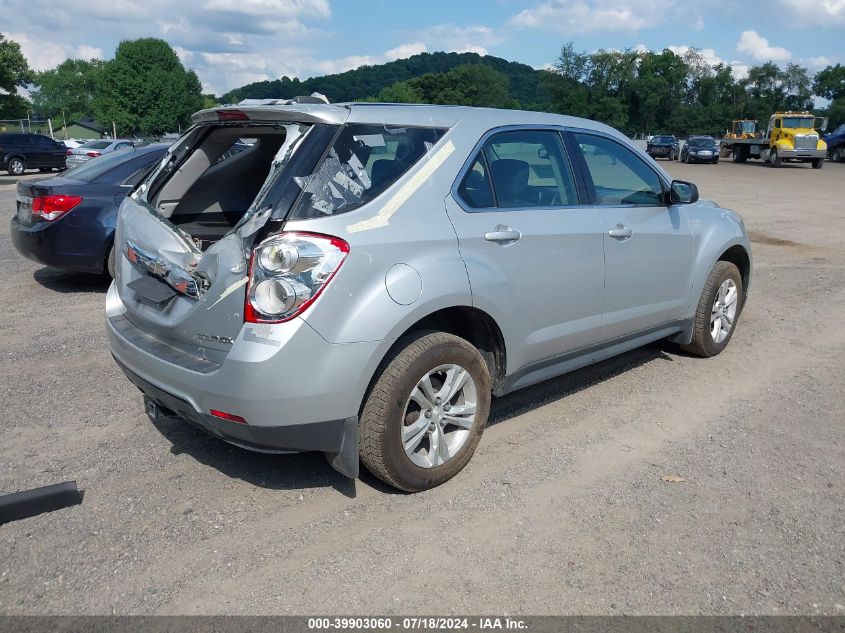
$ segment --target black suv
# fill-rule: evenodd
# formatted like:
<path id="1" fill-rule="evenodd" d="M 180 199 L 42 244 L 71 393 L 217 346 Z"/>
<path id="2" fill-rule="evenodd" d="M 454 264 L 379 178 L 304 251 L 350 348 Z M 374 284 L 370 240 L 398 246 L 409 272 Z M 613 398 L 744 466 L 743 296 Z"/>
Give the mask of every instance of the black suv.
<path id="1" fill-rule="evenodd" d="M 6 169 L 10 175 L 22 175 L 26 169 L 38 169 L 42 171 L 49 171 L 53 168 L 64 170 L 67 151 L 67 146 L 44 135 L 27 133 L 0 133 L 0 169 Z"/>
<path id="2" fill-rule="evenodd" d="M 675 160 L 679 155 L 679 143 L 674 135 L 661 134 L 653 136 L 648 142 L 646 150 L 648 154 L 654 158 L 662 157 L 671 160 Z"/>

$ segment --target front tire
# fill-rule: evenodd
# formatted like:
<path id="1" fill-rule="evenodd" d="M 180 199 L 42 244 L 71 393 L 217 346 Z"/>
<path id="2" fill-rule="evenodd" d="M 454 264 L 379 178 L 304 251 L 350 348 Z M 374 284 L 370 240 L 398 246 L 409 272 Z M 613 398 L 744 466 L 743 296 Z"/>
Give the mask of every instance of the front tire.
<path id="1" fill-rule="evenodd" d="M 383 481 L 403 491 L 416 492 L 435 487 L 452 478 L 467 464 L 480 440 L 488 419 L 491 399 L 490 377 L 486 363 L 477 349 L 464 339 L 443 332 L 420 332 L 401 342 L 397 352 L 382 370 L 364 403 L 359 430 L 359 452 L 361 461 L 370 472 Z"/>
<path id="2" fill-rule="evenodd" d="M 815 169 L 820 169 L 823 167 L 824 163 L 824 158 L 817 158 L 812 160 L 812 168 Z"/>
<path id="3" fill-rule="evenodd" d="M 20 176 L 24 174 L 25 170 L 25 165 L 22 159 L 18 158 L 12 158 L 8 164 L 7 170 L 10 175 L 16 176 Z"/>
<path id="4" fill-rule="evenodd" d="M 834 150 L 833 151 L 831 155 L 831 160 L 834 162 L 840 162 L 842 161 L 842 157 L 841 150 L 838 148 Z"/>
<path id="5" fill-rule="evenodd" d="M 743 291 L 741 275 L 737 267 L 732 263 L 724 261 L 718 261 L 712 270 L 704 286 L 695 314 L 693 328 L 693 338 L 690 344 L 681 346 L 685 351 L 703 357 L 711 357 L 719 354 L 724 350 L 732 336 L 742 309 Z"/>
<path id="6" fill-rule="evenodd" d="M 778 154 L 777 149 L 772 149 L 770 156 L 770 166 L 774 168 L 778 168 L 782 166 L 782 160 Z"/>

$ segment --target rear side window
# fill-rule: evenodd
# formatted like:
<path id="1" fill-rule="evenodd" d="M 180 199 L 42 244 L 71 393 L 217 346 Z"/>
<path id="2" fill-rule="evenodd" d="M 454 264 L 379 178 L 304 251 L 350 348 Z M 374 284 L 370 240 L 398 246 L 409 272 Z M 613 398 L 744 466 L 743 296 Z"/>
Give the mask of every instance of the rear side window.
<path id="1" fill-rule="evenodd" d="M 498 133 L 488 140 L 458 187 L 458 193 L 465 205 L 472 209 L 497 208 L 507 209 L 522 208 L 549 208 L 578 205 L 578 200 L 571 168 L 558 132 L 542 130 L 519 130 Z"/>
<path id="2" fill-rule="evenodd" d="M 5 145 L 12 145 L 16 146 L 19 144 L 17 135 L 0 135 L 0 144 Z"/>
<path id="3" fill-rule="evenodd" d="M 396 181 L 424 156 L 442 136 L 446 130 L 437 128 L 403 127 L 392 128 L 381 125 L 349 124 L 343 128 L 312 175 L 294 179 L 303 192 L 292 213 L 291 218 L 314 218 L 348 212 L 374 199 Z"/>
<path id="4" fill-rule="evenodd" d="M 658 205 L 663 203 L 663 188 L 659 177 L 648 165 L 631 151 L 620 144 L 604 137 L 574 132 L 574 136 L 586 164 L 595 192 L 594 204 L 605 206 L 634 205 Z"/>
<path id="5" fill-rule="evenodd" d="M 109 141 L 89 141 L 82 145 L 81 148 L 98 150 L 107 148 L 112 143 Z"/>

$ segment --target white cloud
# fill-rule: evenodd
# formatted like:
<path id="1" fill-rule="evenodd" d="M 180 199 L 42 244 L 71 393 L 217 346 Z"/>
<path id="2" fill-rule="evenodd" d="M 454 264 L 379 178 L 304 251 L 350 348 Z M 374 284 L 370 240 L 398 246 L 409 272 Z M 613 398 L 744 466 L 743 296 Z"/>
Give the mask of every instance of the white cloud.
<path id="1" fill-rule="evenodd" d="M 845 0 L 780 0 L 780 4 L 792 13 L 790 19 L 800 26 L 824 26 L 845 25 Z"/>
<path id="2" fill-rule="evenodd" d="M 565 34 L 603 31 L 637 31 L 648 25 L 652 25 L 660 21 L 660 17 L 674 4 L 674 0 L 550 0 L 512 16 L 508 22 L 511 26 L 547 30 Z"/>
<path id="3" fill-rule="evenodd" d="M 385 52 L 383 56 L 386 60 L 390 61 L 407 58 L 417 54 L 423 53 L 428 51 L 427 46 L 421 42 L 412 42 L 414 43 L 404 44 Z"/>
<path id="4" fill-rule="evenodd" d="M 440 24 L 417 31 L 412 34 L 413 39 L 424 43 L 429 50 L 440 50 L 450 52 L 473 52 L 483 55 L 488 54 L 488 47 L 499 44 L 504 41 L 505 37 L 501 31 L 484 25 L 476 25 L 460 26 L 453 24 Z"/>
<path id="5" fill-rule="evenodd" d="M 709 65 L 714 66 L 725 63 L 723 59 L 716 55 L 715 50 L 711 48 L 707 48 L 703 49 L 697 49 L 697 51 Z M 685 45 L 670 45 L 667 48 L 680 57 L 683 57 L 690 51 L 694 49 L 692 47 Z"/>
<path id="6" fill-rule="evenodd" d="M 758 61 L 765 62 L 771 61 L 778 62 L 783 62 L 789 60 L 792 56 L 791 52 L 784 48 L 780 47 L 770 46 L 769 42 L 766 38 L 761 36 L 754 30 L 747 30 L 742 32 L 741 36 L 736 48 L 737 51 L 748 55 L 752 58 Z"/>
<path id="7" fill-rule="evenodd" d="M 204 9 L 212 11 L 219 11 L 258 16 L 290 17 L 297 16 L 303 16 L 327 18 L 332 14 L 327 0 L 205 0 Z"/>
<path id="8" fill-rule="evenodd" d="M 80 59 L 103 58 L 103 51 L 99 48 L 83 44 L 73 48 L 63 44 L 38 37 L 32 37 L 26 33 L 19 32 L 5 34 L 7 38 L 17 42 L 32 69 L 39 71 L 51 69 L 69 58 Z"/>
<path id="9" fill-rule="evenodd" d="M 816 56 L 801 60 L 801 64 L 808 66 L 812 70 L 818 70 L 836 63 L 835 59 L 827 56 Z"/>
<path id="10" fill-rule="evenodd" d="M 77 47 L 75 57 L 81 59 L 103 59 L 104 56 L 102 48 L 94 47 L 83 44 Z"/>
<path id="11" fill-rule="evenodd" d="M 738 61 L 732 61 L 728 64 L 731 68 L 731 71 L 733 76 L 736 80 L 740 80 L 746 78 L 750 69 L 750 65 L 746 63 Z"/>

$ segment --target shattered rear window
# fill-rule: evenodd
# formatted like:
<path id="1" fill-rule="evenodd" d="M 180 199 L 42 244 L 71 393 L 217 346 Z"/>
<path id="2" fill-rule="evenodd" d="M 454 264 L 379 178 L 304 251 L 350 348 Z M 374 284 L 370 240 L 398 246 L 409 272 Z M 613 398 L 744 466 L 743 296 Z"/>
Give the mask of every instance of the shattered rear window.
<path id="1" fill-rule="evenodd" d="M 322 217 L 350 211 L 374 199 L 403 175 L 433 147 L 447 130 L 438 128 L 406 127 L 391 128 L 380 125 L 349 124 L 343 129 L 313 174 L 294 180 L 303 192 L 290 217 L 300 219 Z"/>

